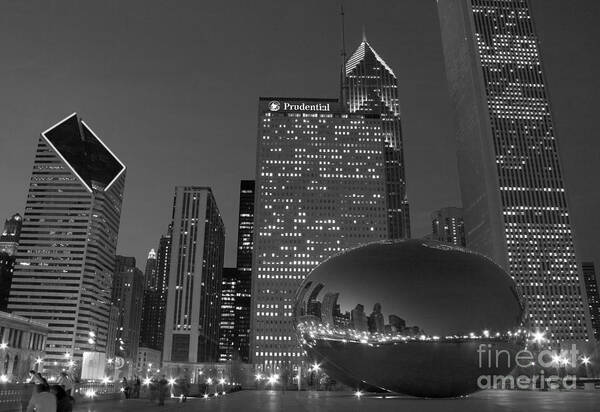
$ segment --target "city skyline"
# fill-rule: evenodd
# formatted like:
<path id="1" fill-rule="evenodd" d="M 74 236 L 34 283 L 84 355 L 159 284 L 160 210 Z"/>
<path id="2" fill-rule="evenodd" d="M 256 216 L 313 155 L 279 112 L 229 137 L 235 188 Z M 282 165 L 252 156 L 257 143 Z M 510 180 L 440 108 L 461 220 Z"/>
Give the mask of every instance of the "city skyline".
<path id="1" fill-rule="evenodd" d="M 99 17 L 90 24 L 109 24 L 126 44 L 139 43 L 140 50 L 124 58 L 122 70 L 111 65 L 91 67 L 98 54 L 84 51 L 94 49 L 101 54 L 119 37 L 94 35 L 94 29 L 75 40 L 69 28 L 52 30 L 53 46 L 38 54 L 59 53 L 52 63 L 43 64 L 16 49 L 20 42 L 27 44 L 44 30 L 25 26 L 29 31 L 14 27 L 23 12 L 32 13 L 30 25 L 55 14 L 55 22 L 64 17 L 62 5 L 52 10 L 21 10 L 18 5 L 2 5 L 4 16 L 10 16 L 2 27 L 20 33 L 17 42 L 6 45 L 12 65 L 6 68 L 3 87 L 8 92 L 7 109 L 0 119 L 6 127 L 0 146 L 13 154 L 0 165 L 0 186 L 7 195 L 0 198 L 0 209 L 5 217 L 23 211 L 28 168 L 34 153 L 35 137 L 48 124 L 74 110 L 93 120 L 94 128 L 129 167 L 118 253 L 144 258 L 164 230 L 169 214 L 169 192 L 175 184 L 210 184 L 221 207 L 229 234 L 234 234 L 237 216 L 237 188 L 239 180 L 253 178 L 255 121 L 255 106 L 259 95 L 301 95 L 336 96 L 339 73 L 339 19 L 337 5 L 305 4 L 274 9 L 287 24 L 261 27 L 244 40 L 228 33 L 223 40 L 231 51 L 208 47 L 205 52 L 228 67 L 253 75 L 250 86 L 235 82 L 238 91 L 220 96 L 203 80 L 212 76 L 211 68 L 196 70 L 195 57 L 183 57 L 183 52 L 196 40 L 204 44 L 214 26 L 198 27 L 185 18 L 175 32 L 158 40 L 156 32 L 147 39 L 124 27 L 129 25 L 141 31 L 161 14 L 167 26 L 181 23 L 176 11 L 162 15 L 159 7 L 151 4 L 135 19 L 124 4 L 125 17 L 111 21 L 104 10 L 71 8 L 87 18 L 92 11 Z M 435 5 L 424 2 L 382 3 L 379 11 L 349 0 L 346 5 L 346 42 L 349 49 L 359 40 L 363 23 L 369 40 L 398 75 L 405 147 L 405 160 L 414 237 L 428 234 L 430 212 L 444 206 L 459 206 L 455 162 L 445 153 L 454 148 Z M 587 168 L 597 171 L 598 166 L 593 157 L 597 143 L 591 139 L 593 98 L 598 82 L 592 72 L 594 57 L 589 52 L 596 28 L 591 26 L 591 17 L 598 6 L 590 2 L 580 2 L 581 6 L 565 17 L 558 1 L 533 2 L 559 134 L 567 137 L 561 145 L 566 180 L 581 259 L 598 259 L 600 254 L 591 241 L 600 224 L 593 216 L 599 202 L 589 178 L 582 179 Z M 55 86 L 23 86 L 34 70 L 60 87 L 68 80 L 72 86 L 57 96 Z M 174 159 L 201 149 L 206 154 L 201 166 L 183 167 Z M 191 97 L 187 91 L 175 99 L 183 84 L 172 78 L 180 69 L 203 98 Z M 235 264 L 235 236 L 227 236 L 226 264 Z M 316 33 L 298 30 L 309 13 L 315 14 Z M 258 5 L 248 23 L 256 23 L 273 5 L 266 3 Z M 225 17 L 220 6 L 212 6 L 197 16 L 214 15 L 220 25 Z M 78 44 L 79 54 L 65 56 L 60 46 L 70 40 Z M 223 115 L 239 111 L 242 121 L 236 126 L 225 125 Z M 216 163 L 227 164 L 223 157 L 228 152 L 236 161 L 236 170 L 218 168 Z M 252 53 L 259 53 L 251 64 L 240 49 L 253 41 Z M 179 66 L 166 66 L 156 59 L 162 55 L 173 57 Z M 123 82 L 132 72 L 139 72 L 139 80 L 130 85 Z M 160 97 L 147 91 L 148 83 L 158 87 Z M 246 72 L 233 63 L 238 59 L 246 61 Z M 48 97 L 60 98 L 61 104 L 47 105 Z M 206 133 L 196 132 L 199 120 L 206 125 Z M 574 59 L 585 62 L 575 69 L 568 65 Z M 170 133 L 167 147 L 158 136 Z M 584 90 L 574 87 L 583 81 L 589 86 Z M 151 66 L 141 51 L 150 51 Z M 59 75 L 67 63 L 69 76 Z M 117 57 L 129 50 L 115 49 Z M 140 98 L 152 103 L 145 109 Z M 183 44 L 173 43 L 179 33 Z M 240 23 L 237 12 L 233 12 L 235 22 Z M 163 88 L 175 87 L 165 95 Z M 122 109 L 132 104 L 132 111 Z"/>
<path id="2" fill-rule="evenodd" d="M 506 390 L 505 403 L 533 400 L 540 406 L 552 404 L 551 392 L 578 392 L 581 405 L 600 400 L 600 273 L 599 213 L 600 139 L 595 138 L 600 78 L 597 74 L 600 3 L 582 0 L 567 8 L 563 0 L 348 0 L 279 3 L 274 1 L 201 3 L 182 0 L 183 11 L 152 0 L 82 4 L 76 0 L 61 0 L 49 6 L 42 0 L 0 3 L 0 46 L 6 49 L 8 65 L 0 68 L 1 109 L 0 233 L 0 392 L 10 390 L 15 404 L 31 396 L 28 409 L 82 400 L 120 404 L 110 410 L 144 408 L 138 397 L 163 405 L 225 407 L 233 392 L 268 391 L 272 406 L 293 389 L 298 407 L 326 407 L 318 392 L 384 405 L 397 395 L 436 399 L 435 408 L 482 390 Z M 304 389 L 315 403 L 298 403 Z"/>

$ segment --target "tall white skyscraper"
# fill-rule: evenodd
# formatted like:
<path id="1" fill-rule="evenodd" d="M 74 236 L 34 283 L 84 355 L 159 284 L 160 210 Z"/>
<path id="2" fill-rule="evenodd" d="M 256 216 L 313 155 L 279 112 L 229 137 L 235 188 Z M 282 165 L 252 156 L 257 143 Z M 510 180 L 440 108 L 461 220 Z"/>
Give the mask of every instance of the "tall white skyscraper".
<path id="1" fill-rule="evenodd" d="M 528 0 L 437 0 L 450 94 L 456 114 L 457 128 L 458 163 L 467 246 L 491 258 L 506 269 L 520 287 L 527 304 L 532 328 L 547 330 L 549 339 L 563 341 L 585 340 L 590 337 L 586 302 L 576 260 L 572 229 L 557 145 L 557 139 L 538 40 Z"/>
<path id="2" fill-rule="evenodd" d="M 305 99 L 261 98 L 259 102 L 258 138 L 251 317 L 251 355 L 253 363 L 266 372 L 288 368 L 303 361 L 303 356 L 294 333 L 292 315 L 293 298 L 298 286 L 313 268 L 327 258 L 348 248 L 367 242 L 389 238 L 386 191 L 384 128 L 380 117 L 370 118 L 362 114 L 341 113 L 336 99 Z"/>
<path id="3" fill-rule="evenodd" d="M 104 351 L 106 346 L 114 265 L 125 177 L 125 166 L 77 114 L 73 114 L 42 133 L 38 142 L 25 210 L 9 302 L 9 310 L 16 314 L 46 323 L 49 327 L 44 363 L 47 368 L 72 368 L 80 359 L 83 351 Z"/>

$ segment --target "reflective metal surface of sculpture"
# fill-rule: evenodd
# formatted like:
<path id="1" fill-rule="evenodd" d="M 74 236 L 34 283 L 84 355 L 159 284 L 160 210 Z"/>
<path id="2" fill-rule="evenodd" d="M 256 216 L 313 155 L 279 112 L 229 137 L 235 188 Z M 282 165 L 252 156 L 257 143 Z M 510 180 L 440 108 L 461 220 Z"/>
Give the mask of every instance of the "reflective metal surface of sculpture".
<path id="1" fill-rule="evenodd" d="M 302 284 L 297 292 L 294 310 L 296 328 L 300 342 L 311 360 L 317 361 L 330 377 L 355 389 L 396 392 L 423 397 L 448 397 L 465 395 L 478 390 L 478 377 L 485 375 L 507 375 L 513 368 L 516 353 L 523 348 L 526 335 L 524 321 L 526 314 L 524 304 L 515 284 L 505 271 L 490 260 L 466 249 L 426 240 L 378 242 L 362 246 L 332 257 L 315 268 Z"/>

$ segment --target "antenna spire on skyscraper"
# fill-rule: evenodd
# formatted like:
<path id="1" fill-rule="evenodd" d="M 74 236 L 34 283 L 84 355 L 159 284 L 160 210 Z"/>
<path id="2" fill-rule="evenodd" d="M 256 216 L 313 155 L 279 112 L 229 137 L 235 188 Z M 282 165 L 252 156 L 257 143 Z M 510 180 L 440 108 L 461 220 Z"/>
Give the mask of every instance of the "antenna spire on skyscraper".
<path id="1" fill-rule="evenodd" d="M 345 40 L 345 17 L 343 4 L 343 0 L 341 0 L 340 5 L 341 31 L 341 57 L 342 59 L 340 71 L 340 107 L 342 111 L 346 111 L 346 99 L 347 95 L 346 88 L 346 74 L 345 69 L 347 57 L 346 53 Z"/>

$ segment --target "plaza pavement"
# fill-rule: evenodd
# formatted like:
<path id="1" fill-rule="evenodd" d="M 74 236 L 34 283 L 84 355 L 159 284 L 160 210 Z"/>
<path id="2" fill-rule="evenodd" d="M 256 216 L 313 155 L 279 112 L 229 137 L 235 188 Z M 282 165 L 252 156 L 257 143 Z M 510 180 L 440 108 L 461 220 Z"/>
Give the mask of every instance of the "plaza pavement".
<path id="1" fill-rule="evenodd" d="M 465 398 L 451 399 L 422 399 L 400 396 L 387 397 L 365 396 L 359 399 L 349 393 L 302 391 L 304 392 L 258 391 L 253 390 L 233 393 L 215 398 L 203 399 L 190 399 L 185 403 L 178 403 L 170 398 L 162 408 L 144 399 L 109 401 L 101 401 L 78 405 L 74 408 L 74 412 L 118 412 L 122 411 L 133 412 L 171 411 L 246 412 L 337 412 L 388 412 L 405 411 L 428 412 L 486 412 L 490 411 L 511 412 L 585 412 L 600 411 L 600 391 L 591 392 L 577 391 L 534 392 L 530 391 L 484 391 Z"/>

